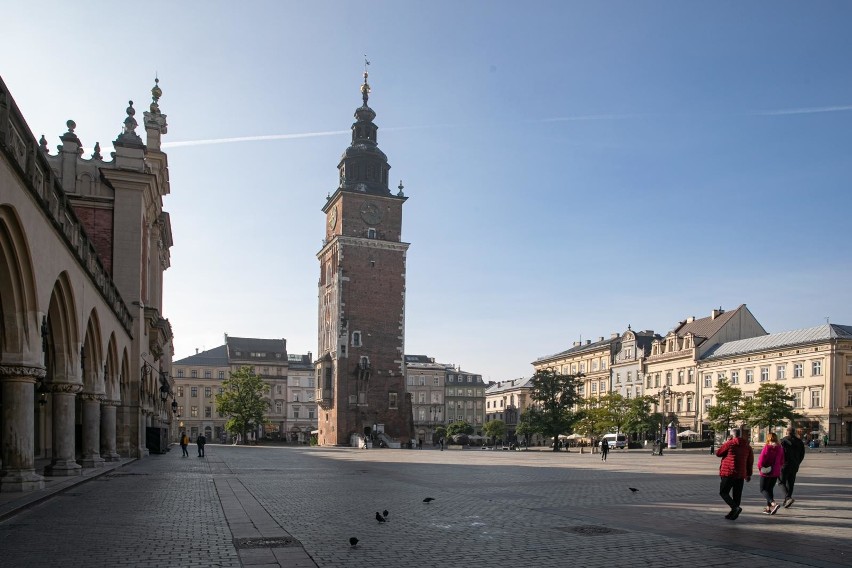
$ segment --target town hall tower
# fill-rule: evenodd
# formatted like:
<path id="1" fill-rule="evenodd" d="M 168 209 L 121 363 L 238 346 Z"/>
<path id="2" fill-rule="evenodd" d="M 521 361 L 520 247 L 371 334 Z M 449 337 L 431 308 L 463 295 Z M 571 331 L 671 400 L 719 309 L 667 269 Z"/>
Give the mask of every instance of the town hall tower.
<path id="1" fill-rule="evenodd" d="M 411 403 L 406 394 L 404 380 L 404 351 L 406 254 L 409 244 L 401 241 L 402 207 L 406 200 L 401 181 L 398 193 L 392 195 L 388 183 L 390 166 L 385 155 L 378 147 L 374 112 L 368 105 L 370 90 L 366 69 L 361 90 L 363 103 L 355 112 L 350 146 L 345 150 L 338 165 L 339 185 L 322 209 L 326 216 L 324 245 L 317 255 L 320 264 L 319 287 L 318 357 L 316 363 L 316 397 L 318 405 L 318 444 L 323 445 L 349 445 L 356 434 L 377 441 L 408 443 L 413 436 Z"/>

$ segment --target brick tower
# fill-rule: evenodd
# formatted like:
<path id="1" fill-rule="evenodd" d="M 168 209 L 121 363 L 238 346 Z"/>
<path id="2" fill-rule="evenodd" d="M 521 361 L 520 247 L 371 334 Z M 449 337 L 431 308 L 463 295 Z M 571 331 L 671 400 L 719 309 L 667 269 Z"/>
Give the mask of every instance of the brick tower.
<path id="1" fill-rule="evenodd" d="M 386 156 L 377 146 L 377 126 L 372 122 L 377 114 L 367 105 L 370 89 L 366 67 L 361 88 L 363 104 L 355 111 L 351 143 L 339 161 L 339 184 L 322 209 L 326 216 L 324 245 L 317 255 L 320 264 L 318 357 L 316 363 L 319 445 L 350 445 L 355 433 L 392 442 L 406 443 L 414 436 L 410 402 L 406 395 L 404 380 L 404 322 L 406 252 L 409 245 L 401 241 L 402 207 L 405 200 L 400 182 L 398 194 L 393 195 L 388 188 L 389 165 Z"/>

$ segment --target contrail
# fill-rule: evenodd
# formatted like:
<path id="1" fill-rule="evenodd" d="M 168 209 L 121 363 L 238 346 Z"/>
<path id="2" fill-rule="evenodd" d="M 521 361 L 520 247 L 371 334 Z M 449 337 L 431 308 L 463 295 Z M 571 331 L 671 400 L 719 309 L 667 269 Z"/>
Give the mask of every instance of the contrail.
<path id="1" fill-rule="evenodd" d="M 223 138 L 169 142 L 164 142 L 161 147 L 168 148 L 230 143 L 239 142 L 260 141 L 269 140 L 295 139 L 328 136 L 332 136 L 348 134 L 349 130 L 342 130 L 338 131 L 333 131 L 306 133 L 268 135 Z"/>
<path id="2" fill-rule="evenodd" d="M 753 115 L 768 116 L 795 115 L 798 114 L 809 114 L 818 113 L 839 112 L 852 111 L 852 105 L 846 105 L 842 106 L 812 107 L 789 109 L 758 111 L 752 113 Z"/>

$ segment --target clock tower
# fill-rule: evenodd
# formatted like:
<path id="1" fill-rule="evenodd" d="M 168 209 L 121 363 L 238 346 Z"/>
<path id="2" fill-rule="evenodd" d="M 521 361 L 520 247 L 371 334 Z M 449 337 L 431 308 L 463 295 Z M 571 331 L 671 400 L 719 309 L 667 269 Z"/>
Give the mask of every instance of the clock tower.
<path id="1" fill-rule="evenodd" d="M 326 216 L 324 245 L 317 255 L 320 265 L 318 297 L 319 314 L 318 354 L 316 362 L 316 400 L 318 404 L 318 441 L 320 445 L 351 445 L 354 435 L 407 443 L 414 436 L 411 400 L 406 395 L 404 380 L 405 279 L 407 243 L 401 241 L 402 207 L 406 200 L 401 182 L 398 193 L 392 195 L 388 183 L 390 167 L 385 154 L 378 148 L 374 111 L 367 105 L 370 91 L 366 69 L 361 89 L 363 104 L 356 109 L 350 145 L 344 152 L 338 165 L 339 183 L 333 194 L 329 195 L 322 210 Z"/>

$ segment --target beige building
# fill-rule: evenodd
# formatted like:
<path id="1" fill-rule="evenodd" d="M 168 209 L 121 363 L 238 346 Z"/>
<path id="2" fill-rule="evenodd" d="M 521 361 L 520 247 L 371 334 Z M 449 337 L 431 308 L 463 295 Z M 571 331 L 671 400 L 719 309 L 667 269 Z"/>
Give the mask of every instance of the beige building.
<path id="1" fill-rule="evenodd" d="M 485 385 L 480 375 L 467 372 L 455 367 L 450 367 L 445 370 L 446 402 L 446 416 L 447 424 L 459 421 L 465 421 L 473 426 L 475 435 L 482 435 L 482 428 L 485 421 Z"/>
<path id="2" fill-rule="evenodd" d="M 55 154 L 51 154 L 47 138 L 35 138 L 4 82 L 0 79 L 0 339 L 0 398 L 3 408 L 0 424 L 0 492 L 21 492 L 42 489 L 46 477 L 75 476 L 121 457 L 140 458 L 166 449 L 169 428 L 173 428 L 171 365 L 172 329 L 162 313 L 163 272 L 169 267 L 172 242 L 170 218 L 163 208 L 163 198 L 170 193 L 167 155 L 161 151 L 160 139 L 167 131 L 166 116 L 159 111 L 160 88 L 155 84 L 148 110 L 143 112 L 145 141 L 137 133 L 136 110 L 131 103 L 123 115 L 124 127 L 113 143 L 115 152 L 105 160 L 98 143 L 87 159 L 73 120 L 68 120 Z M 48 465 L 36 468 L 36 459 Z"/>
<path id="3" fill-rule="evenodd" d="M 668 424 L 674 416 L 680 430 L 690 429 L 698 431 L 701 425 L 701 412 L 699 408 L 700 386 L 697 380 L 697 368 L 699 359 L 714 346 L 720 343 L 765 335 L 765 331 L 744 304 L 732 311 L 712 310 L 710 316 L 698 319 L 691 317 L 682 321 L 663 338 L 653 341 L 650 355 L 646 358 L 644 394 L 659 399 L 655 411 L 664 413 Z"/>
<path id="4" fill-rule="evenodd" d="M 521 415 L 533 404 L 530 395 L 532 388 L 532 378 L 520 378 L 511 380 L 501 381 L 490 384 L 485 391 L 486 421 L 501 420 L 506 424 L 506 442 L 517 442 L 516 428 Z"/>
<path id="5" fill-rule="evenodd" d="M 255 432 L 255 436 L 276 440 L 305 441 L 316 425 L 316 404 L 313 400 L 315 389 L 311 355 L 288 355 L 284 339 L 239 338 L 225 335 L 226 344 L 174 362 L 173 367 L 179 425 L 194 441 L 202 431 L 210 442 L 223 442 L 231 439 L 224 429 L 228 418 L 216 408 L 215 395 L 223 392 L 223 384 L 231 372 L 243 366 L 252 367 L 268 386 L 266 424 Z"/>
<path id="6" fill-rule="evenodd" d="M 585 399 L 598 398 L 610 392 L 611 386 L 610 366 L 619 335 L 615 332 L 608 340 L 600 336 L 596 342 L 587 339 L 585 343 L 580 341 L 574 342 L 572 348 L 556 354 L 539 358 L 532 363 L 536 372 L 551 368 L 564 375 L 581 375 L 577 394 Z"/>
<path id="7" fill-rule="evenodd" d="M 794 421 L 802 436 L 828 436 L 830 443 L 850 443 L 852 415 L 852 326 L 825 324 L 820 326 L 777 333 L 715 345 L 698 360 L 701 408 L 701 421 L 705 430 L 710 428 L 706 415 L 706 409 L 715 404 L 715 387 L 719 380 L 725 379 L 734 386 L 742 390 L 745 397 L 753 397 L 760 385 L 770 382 L 782 383 L 794 398 L 793 407 L 803 417 Z M 764 441 L 766 431 L 752 431 L 753 441 Z"/>
<path id="8" fill-rule="evenodd" d="M 415 435 L 416 440 L 422 440 L 425 445 L 433 445 L 438 442 L 434 435 L 437 426 L 446 426 L 445 391 L 445 381 L 448 365 L 436 363 L 434 358 L 423 355 L 405 355 L 406 392 L 411 395 Z"/>

